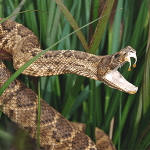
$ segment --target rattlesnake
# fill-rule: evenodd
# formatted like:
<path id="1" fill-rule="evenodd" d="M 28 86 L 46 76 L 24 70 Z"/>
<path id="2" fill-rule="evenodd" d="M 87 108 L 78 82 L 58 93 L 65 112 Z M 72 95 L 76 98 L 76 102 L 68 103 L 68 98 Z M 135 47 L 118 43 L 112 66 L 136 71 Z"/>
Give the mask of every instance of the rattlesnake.
<path id="1" fill-rule="evenodd" d="M 67 50 L 51 51 L 47 52 L 39 58 L 22 72 L 22 73 L 26 75 L 36 76 L 47 76 L 58 75 L 68 73 L 72 73 L 84 76 L 92 79 L 99 80 L 111 87 L 128 93 L 133 95 L 139 89 L 123 78 L 123 76 L 116 70 L 123 65 L 128 61 L 131 65 L 130 57 L 134 57 L 136 61 L 135 60 L 134 67 L 137 60 L 136 55 L 136 51 L 132 47 L 128 46 L 127 47 L 112 55 L 98 56 L 84 52 L 72 50 Z M 88 136 L 81 132 L 81 127 L 80 129 L 75 125 L 67 120 L 60 114 L 41 99 L 41 108 L 40 131 L 40 146 L 46 149 L 97 149 L 95 145 Z M 38 97 L 33 91 L 26 87 L 27 86 L 16 78 L 9 86 L 0 97 L 0 109 L 4 102 L 3 112 L 15 122 L 24 129 L 28 131 L 31 136 L 37 141 L 37 113 Z M 13 57 L 13 64 L 15 69 L 18 69 L 31 59 L 42 51 L 40 47 L 38 39 L 34 34 L 34 33 L 22 25 L 13 21 L 7 20 L 0 25 L 0 48 L 10 53 Z M 10 78 L 11 74 L 4 64 L 0 60 L 0 87 L 2 87 L 6 81 Z M 101 131 L 97 131 L 101 133 L 97 136 L 101 136 L 100 141 L 97 146 L 99 150 L 104 148 L 100 147 L 106 145 L 106 149 L 115 149 L 113 145 L 106 135 Z"/>

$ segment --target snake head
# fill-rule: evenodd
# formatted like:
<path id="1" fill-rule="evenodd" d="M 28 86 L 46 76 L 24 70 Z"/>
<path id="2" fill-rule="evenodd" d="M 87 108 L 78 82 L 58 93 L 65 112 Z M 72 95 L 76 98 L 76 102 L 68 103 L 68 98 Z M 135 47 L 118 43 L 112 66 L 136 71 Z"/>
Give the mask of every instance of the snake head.
<path id="1" fill-rule="evenodd" d="M 135 94 L 137 92 L 138 88 L 129 82 L 122 76 L 118 70 L 118 68 L 122 66 L 127 62 L 129 62 L 129 66 L 128 71 L 132 70 L 131 69 L 131 62 L 130 58 L 132 57 L 135 58 L 135 64 L 134 62 L 133 67 L 136 67 L 137 58 L 136 56 L 136 52 L 132 47 L 128 46 L 126 48 L 122 49 L 118 52 L 112 55 L 107 55 L 102 58 L 98 65 L 98 69 L 97 74 L 98 79 L 110 87 L 117 89 L 121 91 L 126 92 L 130 94 Z"/>

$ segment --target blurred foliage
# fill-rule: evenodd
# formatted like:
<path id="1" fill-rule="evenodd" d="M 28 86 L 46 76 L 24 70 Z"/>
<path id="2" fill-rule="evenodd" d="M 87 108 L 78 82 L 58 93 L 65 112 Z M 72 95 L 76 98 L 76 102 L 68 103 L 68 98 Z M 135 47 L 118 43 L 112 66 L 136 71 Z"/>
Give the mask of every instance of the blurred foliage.
<path id="1" fill-rule="evenodd" d="M 118 149 L 146 149 L 150 143 L 150 98 L 149 94 L 150 90 L 150 48 L 149 44 L 150 39 L 149 28 L 149 2 L 146 0 L 107 0 L 106 2 L 103 0 L 76 0 L 72 1 L 66 0 L 41 0 L 26 0 L 20 11 L 33 10 L 43 10 L 41 11 L 30 11 L 17 15 L 15 21 L 24 25 L 34 32 L 38 36 L 43 50 L 49 47 L 75 30 L 87 24 L 100 16 L 103 17 L 98 21 L 82 29 L 77 34 L 75 33 L 53 47 L 53 50 L 72 49 L 94 53 L 98 55 L 103 55 L 112 54 L 129 45 L 136 49 L 138 58 L 137 67 L 129 72 L 127 70 L 129 63 L 126 64 L 119 70 L 125 78 L 139 88 L 137 93 L 133 95 L 127 94 L 110 88 L 98 81 L 96 81 L 72 74 L 67 74 L 58 76 L 46 77 L 41 77 L 41 97 L 48 103 L 67 118 L 72 121 L 87 123 L 87 127 L 86 132 L 94 139 L 93 135 L 95 126 L 99 127 L 109 134 L 110 124 L 113 117 L 114 119 L 114 123 L 112 140 Z M 17 13 L 16 7 L 20 5 L 21 0 L 0 0 L 0 17 L 3 18 L 9 16 L 16 10 Z M 5 118 L 6 116 L 2 115 L 0 122 L 0 129 L 1 133 L 0 140 L 0 149 L 6 148 L 8 142 L 12 137 L 8 137 L 8 141 L 5 140 L 8 135 L 9 120 Z M 25 76 L 22 75 L 18 77 L 33 89 L 33 83 Z M 13 73 L 12 64 L 5 61 L 5 63 Z M 117 9 L 115 13 L 110 13 Z"/>

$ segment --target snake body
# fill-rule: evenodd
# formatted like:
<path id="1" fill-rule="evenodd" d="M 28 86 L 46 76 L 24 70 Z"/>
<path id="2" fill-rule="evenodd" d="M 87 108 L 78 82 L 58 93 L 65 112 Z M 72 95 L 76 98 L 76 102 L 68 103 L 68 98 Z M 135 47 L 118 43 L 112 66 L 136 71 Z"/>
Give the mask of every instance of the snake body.
<path id="1" fill-rule="evenodd" d="M 136 87 L 124 79 L 121 74 L 116 70 L 128 60 L 130 64 L 130 57 L 134 57 L 136 60 L 136 51 L 129 46 L 112 55 L 102 56 L 98 56 L 84 52 L 72 50 L 67 50 L 51 51 L 47 52 L 39 58 L 22 72 L 23 74 L 33 76 L 47 76 L 58 75 L 68 73 L 72 73 L 87 77 L 92 79 L 99 80 L 103 82 L 109 86 L 122 91 L 132 94 L 136 93 L 138 87 Z M 67 120 L 60 114 L 41 99 L 41 108 L 40 131 L 40 145 L 46 149 L 92 149 L 90 150 L 97 149 L 95 145 L 88 136 Z M 15 79 L 4 92 L 0 98 L 0 109 L 4 102 L 3 112 L 15 122 L 26 130 L 28 130 L 29 134 L 36 140 L 37 136 L 37 115 L 38 97 L 33 91 L 26 87 L 26 85 L 17 79 Z M 13 64 L 15 69 L 18 69 L 35 56 L 41 52 L 40 45 L 38 39 L 33 32 L 28 29 L 22 25 L 13 21 L 8 20 L 0 24 L 0 48 L 10 53 L 13 57 Z M 11 74 L 4 64 L 0 60 L 0 87 L 2 87 L 6 81 L 10 78 Z M 114 147 L 110 140 L 107 138 L 106 142 L 103 138 L 105 134 L 102 134 L 101 139 L 101 145 L 106 145 L 103 143 L 108 143 L 105 149 L 114 149 Z M 116 75 L 117 79 L 114 77 Z"/>

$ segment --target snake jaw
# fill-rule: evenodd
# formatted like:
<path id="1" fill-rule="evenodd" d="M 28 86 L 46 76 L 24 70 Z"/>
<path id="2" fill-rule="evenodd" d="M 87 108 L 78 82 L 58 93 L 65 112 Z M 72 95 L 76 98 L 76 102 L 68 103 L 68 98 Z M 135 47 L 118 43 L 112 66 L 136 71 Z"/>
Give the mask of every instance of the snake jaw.
<path id="1" fill-rule="evenodd" d="M 102 67 L 98 70 L 98 74 L 100 78 L 99 79 L 104 83 L 110 87 L 111 87 L 130 94 L 135 94 L 137 92 L 138 88 L 129 82 L 122 76 L 118 70 L 118 68 L 119 68 L 125 64 L 127 62 L 129 62 L 129 66 L 128 71 L 132 70 L 131 69 L 131 57 L 135 58 L 135 63 L 134 61 L 133 67 L 137 67 L 136 66 L 137 59 L 136 52 L 132 47 L 128 46 L 127 47 L 114 54 L 110 56 L 106 56 L 100 63 L 99 66 L 104 66 L 106 67 L 102 69 Z M 100 71 L 103 70 L 105 70 L 103 69 L 108 70 L 104 73 Z M 108 61 L 110 58 L 110 62 Z M 103 73 L 104 75 L 101 74 Z"/>
<path id="2" fill-rule="evenodd" d="M 106 74 L 103 79 L 105 80 L 103 82 L 109 86 L 116 89 L 120 90 L 124 92 L 126 92 L 130 94 L 135 94 L 137 92 L 138 88 L 138 87 L 135 86 L 129 82 L 122 76 L 118 70 L 114 70 L 116 71 L 112 71 Z"/>

